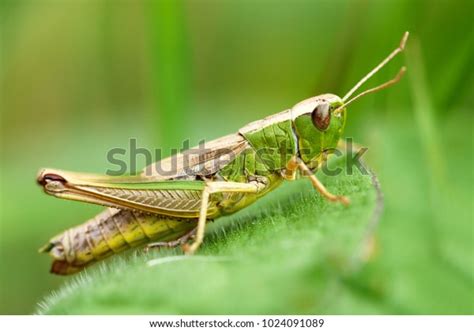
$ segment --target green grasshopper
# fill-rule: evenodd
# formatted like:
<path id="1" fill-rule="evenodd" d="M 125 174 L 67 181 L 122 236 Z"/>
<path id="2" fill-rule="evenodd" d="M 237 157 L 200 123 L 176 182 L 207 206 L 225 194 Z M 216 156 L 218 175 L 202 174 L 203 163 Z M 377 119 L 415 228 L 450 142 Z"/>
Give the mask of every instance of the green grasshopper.
<path id="1" fill-rule="evenodd" d="M 66 275 L 74 273 L 93 263 L 113 254 L 148 243 L 148 247 L 173 247 L 181 245 L 186 254 L 194 254 L 203 241 L 206 222 L 237 211 L 249 205 L 278 186 L 285 180 L 294 180 L 300 176 L 308 177 L 315 189 L 326 199 L 349 205 L 348 197 L 331 194 L 314 174 L 336 147 L 343 133 L 346 120 L 346 107 L 361 96 L 381 90 L 398 82 L 406 70 L 403 66 L 393 79 L 350 98 L 366 81 L 404 49 L 408 35 L 407 31 L 397 48 L 386 58 L 363 78 L 342 98 L 332 94 L 324 94 L 301 101 L 290 109 L 246 125 L 237 132 L 207 143 L 206 148 L 192 149 L 193 153 L 184 151 L 149 166 L 138 176 L 105 176 L 76 173 L 43 168 L 36 179 L 46 193 L 56 197 L 102 205 L 108 207 L 105 211 L 83 224 L 65 231 L 50 240 L 40 251 L 49 253 L 53 258 L 51 273 Z M 162 174 L 157 168 L 174 168 L 174 174 Z M 217 162 L 222 156 L 226 157 L 224 161 Z"/>

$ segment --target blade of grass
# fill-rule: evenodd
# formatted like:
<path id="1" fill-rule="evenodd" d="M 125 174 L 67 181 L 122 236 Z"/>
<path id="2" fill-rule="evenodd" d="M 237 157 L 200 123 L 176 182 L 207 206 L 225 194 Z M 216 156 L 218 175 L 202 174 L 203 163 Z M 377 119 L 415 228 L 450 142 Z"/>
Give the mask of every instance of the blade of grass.
<path id="1" fill-rule="evenodd" d="M 446 197 L 450 198 L 455 196 L 453 190 L 446 176 L 446 167 L 443 155 L 444 147 L 438 138 L 441 131 L 437 128 L 434 115 L 435 111 L 432 103 L 424 69 L 423 57 L 419 41 L 414 37 L 407 51 L 407 62 L 410 69 L 410 84 L 414 106 L 415 115 L 415 119 L 418 126 L 419 138 L 425 155 L 426 165 L 426 169 L 429 173 L 429 198 L 428 202 L 432 207 L 430 209 L 432 222 L 428 227 L 432 241 L 432 252 L 436 256 L 448 267 L 452 269 L 465 281 L 471 282 L 472 272 L 472 264 L 459 263 L 445 254 L 443 240 L 444 227 L 446 226 L 446 219 L 450 217 L 449 212 L 442 206 L 447 206 L 446 201 Z"/>
<path id="2" fill-rule="evenodd" d="M 149 17 L 152 39 L 153 73 L 155 84 L 153 88 L 153 94 L 157 108 L 152 110 L 151 119 L 152 123 L 150 127 L 154 135 L 155 141 L 159 141 L 163 151 L 166 155 L 171 148 L 179 146 L 179 142 L 186 137 L 186 133 L 189 129 L 188 120 L 190 112 L 189 108 L 190 88 L 190 64 L 188 38 L 186 27 L 185 7 L 183 1 L 151 1 L 149 5 L 150 13 Z"/>

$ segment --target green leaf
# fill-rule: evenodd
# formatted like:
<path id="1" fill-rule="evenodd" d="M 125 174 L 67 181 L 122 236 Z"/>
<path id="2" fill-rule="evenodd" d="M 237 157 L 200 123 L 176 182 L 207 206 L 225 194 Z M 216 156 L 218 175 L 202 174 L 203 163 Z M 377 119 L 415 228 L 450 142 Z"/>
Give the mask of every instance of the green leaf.
<path id="1" fill-rule="evenodd" d="M 155 251 L 148 254 L 138 250 L 127 256 L 118 256 L 92 267 L 69 280 L 59 291 L 47 297 L 40 305 L 39 313 L 50 314 L 178 314 L 313 314 L 326 312 L 328 307 L 337 305 L 338 292 L 347 285 L 370 255 L 373 231 L 380 212 L 381 202 L 380 192 L 374 186 L 376 179 L 370 175 L 362 175 L 357 171 L 352 175 L 345 174 L 334 177 L 320 176 L 332 193 L 348 195 L 353 203 L 348 207 L 328 202 L 319 195 L 305 179 L 286 184 L 238 214 L 218 220 L 209 226 L 205 242 L 198 254 L 192 257 L 184 257 L 179 249 Z"/>

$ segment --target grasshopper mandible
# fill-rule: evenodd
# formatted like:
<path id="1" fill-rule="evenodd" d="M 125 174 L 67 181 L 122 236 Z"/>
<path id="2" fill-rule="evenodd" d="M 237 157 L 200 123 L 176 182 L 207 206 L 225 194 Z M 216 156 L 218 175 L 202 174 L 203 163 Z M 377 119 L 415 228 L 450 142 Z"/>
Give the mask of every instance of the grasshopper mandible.
<path id="1" fill-rule="evenodd" d="M 96 261 L 129 248 L 148 243 L 148 247 L 172 247 L 181 245 L 186 254 L 193 254 L 203 242 L 206 222 L 242 209 L 275 188 L 285 180 L 294 180 L 300 175 L 308 178 L 319 193 L 329 200 L 349 204 L 348 197 L 331 194 L 314 174 L 337 145 L 343 133 L 346 119 L 346 107 L 361 96 L 381 90 L 398 82 L 406 70 L 403 66 L 393 79 L 350 98 L 367 80 L 404 49 L 408 35 L 407 31 L 397 48 L 363 78 L 342 98 L 332 94 L 324 94 L 301 101 L 290 109 L 246 125 L 236 133 L 208 142 L 205 149 L 198 150 L 198 156 L 185 163 L 187 152 L 181 152 L 147 167 L 141 174 L 134 176 L 106 176 L 83 174 L 43 168 L 36 179 L 46 193 L 57 197 L 102 205 L 109 208 L 84 224 L 67 230 L 53 238 L 39 251 L 49 253 L 53 258 L 51 272 L 64 275 L 73 273 Z M 172 165 L 176 168 L 175 175 L 158 174 L 156 165 L 163 167 Z M 229 156 L 225 162 L 212 162 L 223 155 Z"/>

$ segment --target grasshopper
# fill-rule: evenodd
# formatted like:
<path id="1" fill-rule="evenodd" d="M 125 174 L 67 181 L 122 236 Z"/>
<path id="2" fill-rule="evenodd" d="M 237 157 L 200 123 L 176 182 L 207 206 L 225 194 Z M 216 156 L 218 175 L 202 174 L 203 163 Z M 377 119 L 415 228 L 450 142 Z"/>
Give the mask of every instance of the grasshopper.
<path id="1" fill-rule="evenodd" d="M 337 146 L 345 127 L 347 106 L 364 95 L 381 90 L 398 82 L 406 70 L 403 66 L 394 78 L 382 84 L 351 97 L 365 82 L 404 49 L 408 36 L 406 32 L 397 48 L 363 78 L 342 98 L 333 94 L 324 94 L 301 101 L 290 109 L 251 123 L 243 127 L 236 133 L 208 142 L 204 148 L 193 149 L 194 154 L 184 151 L 149 166 L 140 175 L 118 176 L 107 176 L 76 173 L 50 169 L 40 170 L 37 180 L 47 194 L 62 198 L 107 206 L 106 210 L 85 223 L 67 230 L 51 239 L 40 251 L 48 253 L 54 258 L 50 272 L 63 275 L 72 274 L 97 261 L 130 248 L 147 244 L 149 248 L 182 246 L 185 254 L 193 254 L 203 242 L 206 222 L 237 211 L 249 205 L 281 184 L 285 180 L 307 177 L 318 192 L 328 200 L 348 205 L 348 197 L 335 195 L 328 191 L 314 174 Z M 164 174 L 156 169 L 175 168 L 173 174 Z M 227 156 L 223 162 L 214 162 L 223 156 Z"/>

